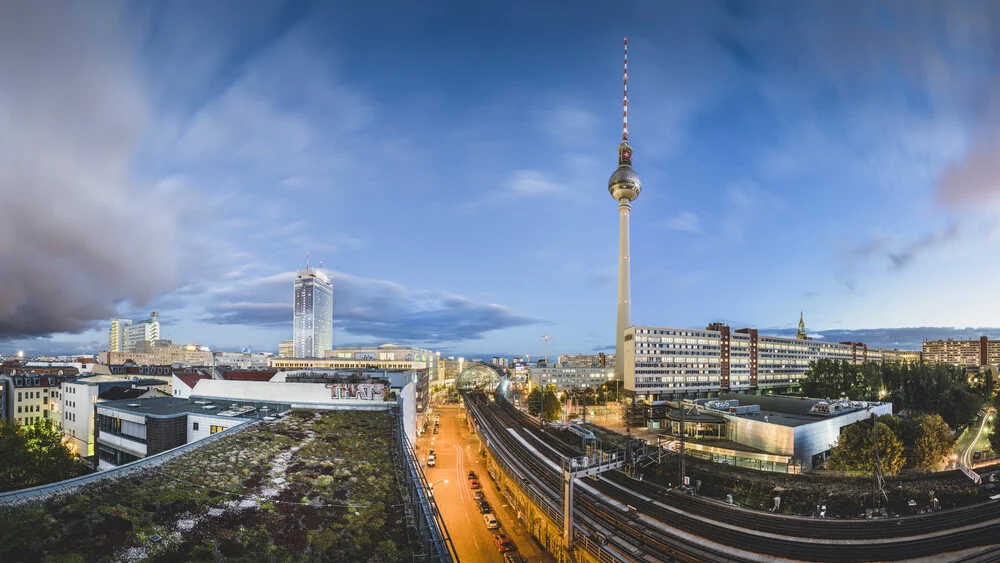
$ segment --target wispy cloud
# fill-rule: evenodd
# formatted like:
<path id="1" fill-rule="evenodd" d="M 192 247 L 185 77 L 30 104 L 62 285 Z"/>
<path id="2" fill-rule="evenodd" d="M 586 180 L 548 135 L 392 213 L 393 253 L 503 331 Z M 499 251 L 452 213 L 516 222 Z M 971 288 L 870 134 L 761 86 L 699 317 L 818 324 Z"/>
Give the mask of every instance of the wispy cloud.
<path id="1" fill-rule="evenodd" d="M 702 234 L 701 220 L 699 216 L 689 211 L 683 211 L 665 221 L 665 226 L 671 229 L 694 234 Z"/>
<path id="2" fill-rule="evenodd" d="M 853 273 L 873 263 L 888 262 L 892 270 L 902 271 L 923 255 L 936 251 L 959 239 L 961 229 L 957 223 L 951 223 L 944 227 L 932 230 L 910 240 L 904 240 L 878 229 L 874 230 L 861 244 L 850 248 L 842 248 L 837 252 L 849 273 Z"/>
<path id="3" fill-rule="evenodd" d="M 506 189 L 508 194 L 518 196 L 538 196 L 558 194 L 564 190 L 563 186 L 554 181 L 542 172 L 535 170 L 518 170 L 513 172 L 505 184 Z"/>
<path id="4" fill-rule="evenodd" d="M 555 140 L 567 144 L 576 144 L 589 142 L 595 137 L 599 122 L 598 117 L 591 111 L 578 105 L 568 104 L 561 104 L 546 113 L 542 122 L 544 131 Z"/>

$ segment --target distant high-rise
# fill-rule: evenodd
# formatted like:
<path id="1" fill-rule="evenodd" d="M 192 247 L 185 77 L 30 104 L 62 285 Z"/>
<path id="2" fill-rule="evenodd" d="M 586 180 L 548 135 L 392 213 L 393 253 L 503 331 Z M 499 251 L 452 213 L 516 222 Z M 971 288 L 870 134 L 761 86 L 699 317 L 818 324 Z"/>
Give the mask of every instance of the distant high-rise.
<path id="1" fill-rule="evenodd" d="M 631 202 L 637 198 L 641 190 L 641 183 L 638 175 L 632 168 L 632 149 L 628 142 L 627 115 L 628 102 L 627 93 L 627 38 L 625 42 L 623 116 L 623 126 L 622 139 L 618 149 L 618 158 L 619 166 L 609 179 L 608 184 L 609 192 L 618 203 L 620 219 L 620 239 L 618 263 L 618 292 L 615 355 L 617 359 L 624 358 L 624 344 L 625 330 L 631 325 L 630 278 L 630 256 L 629 223 Z M 623 378 L 625 364 L 619 360 L 615 365 L 615 376 L 619 379 Z"/>
<path id="2" fill-rule="evenodd" d="M 333 349 L 333 289 L 329 277 L 319 269 L 311 268 L 307 265 L 307 269 L 297 271 L 297 277 L 294 283 L 294 311 L 293 350 L 296 358 L 323 358 L 326 350 Z"/>
<path id="3" fill-rule="evenodd" d="M 278 357 L 283 358 L 294 357 L 294 340 L 283 340 L 278 347 Z"/>
<path id="4" fill-rule="evenodd" d="M 124 332 L 125 334 L 123 347 L 121 351 L 126 352 L 135 352 L 137 351 L 146 352 L 153 341 L 161 339 L 160 329 L 160 325 L 157 312 L 152 312 L 150 318 L 140 323 L 133 324 L 129 321 L 130 325 L 125 328 Z"/>
<path id="5" fill-rule="evenodd" d="M 109 329 L 108 344 L 108 352 L 123 352 L 125 347 L 126 330 L 133 322 L 129 319 L 122 318 L 111 321 L 111 328 Z"/>

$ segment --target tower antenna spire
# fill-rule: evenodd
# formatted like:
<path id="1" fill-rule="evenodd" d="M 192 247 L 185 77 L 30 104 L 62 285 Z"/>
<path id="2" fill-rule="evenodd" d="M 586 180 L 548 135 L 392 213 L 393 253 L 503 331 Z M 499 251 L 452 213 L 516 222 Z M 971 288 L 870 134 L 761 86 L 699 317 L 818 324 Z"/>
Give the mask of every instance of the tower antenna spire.
<path id="1" fill-rule="evenodd" d="M 310 268 L 309 267 L 310 257 L 310 252 L 307 251 L 306 254 L 306 269 Z"/>
<path id="2" fill-rule="evenodd" d="M 627 88 L 628 84 L 627 65 L 627 36 L 624 39 L 624 61 L 623 84 L 623 125 L 622 140 L 627 143 L 628 139 L 628 128 L 627 124 L 628 108 L 628 103 Z"/>

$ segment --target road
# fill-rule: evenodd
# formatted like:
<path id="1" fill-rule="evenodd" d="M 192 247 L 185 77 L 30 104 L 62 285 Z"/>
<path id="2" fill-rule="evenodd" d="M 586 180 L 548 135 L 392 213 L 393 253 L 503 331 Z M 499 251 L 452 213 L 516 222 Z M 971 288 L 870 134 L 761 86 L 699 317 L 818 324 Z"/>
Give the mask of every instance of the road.
<path id="1" fill-rule="evenodd" d="M 957 441 L 956 448 L 959 463 L 967 467 L 971 467 L 977 460 L 973 459 L 973 452 L 978 451 L 984 451 L 988 443 L 989 429 L 989 423 L 994 414 L 988 411 L 980 417 L 979 424 L 975 425 L 970 425 Z"/>
<path id="2" fill-rule="evenodd" d="M 468 426 L 464 421 L 464 409 L 447 407 L 435 409 L 441 414 L 439 434 L 435 436 L 431 430 L 417 441 L 416 455 L 423 465 L 427 481 L 431 483 L 437 504 L 456 549 L 460 561 L 502 563 L 502 556 L 493 545 L 492 536 L 498 531 L 504 533 L 514 542 L 522 556 L 531 563 L 554 561 L 550 554 L 544 553 L 517 522 L 517 516 L 506 503 L 487 473 L 484 458 L 478 454 L 481 440 L 474 434 L 470 434 Z M 484 494 L 501 526 L 501 530 L 488 530 L 468 484 L 467 475 L 469 470 L 475 471 L 480 479 Z M 429 449 L 436 450 L 436 467 L 426 467 L 426 460 Z"/>

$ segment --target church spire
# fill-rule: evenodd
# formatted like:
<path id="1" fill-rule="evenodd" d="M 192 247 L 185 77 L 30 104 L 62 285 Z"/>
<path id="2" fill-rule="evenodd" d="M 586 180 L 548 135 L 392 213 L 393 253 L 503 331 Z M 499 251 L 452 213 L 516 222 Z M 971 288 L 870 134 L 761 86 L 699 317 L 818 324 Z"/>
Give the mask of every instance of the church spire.
<path id="1" fill-rule="evenodd" d="M 803 315 L 803 313 L 800 309 L 800 319 L 798 325 L 798 330 L 796 338 L 802 340 L 806 340 L 807 337 Z"/>

